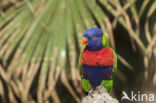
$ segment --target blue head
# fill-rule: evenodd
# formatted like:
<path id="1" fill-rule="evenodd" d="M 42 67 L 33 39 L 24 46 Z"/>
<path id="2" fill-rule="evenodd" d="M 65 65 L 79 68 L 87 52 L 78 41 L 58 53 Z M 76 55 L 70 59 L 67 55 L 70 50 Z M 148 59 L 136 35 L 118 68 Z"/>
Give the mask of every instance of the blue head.
<path id="1" fill-rule="evenodd" d="M 101 29 L 97 28 L 93 27 L 95 28 L 91 28 L 84 32 L 82 42 L 85 46 L 86 44 L 87 49 L 90 50 L 94 50 L 92 51 L 97 50 L 103 49 L 102 48 L 102 41 L 103 33 Z"/>

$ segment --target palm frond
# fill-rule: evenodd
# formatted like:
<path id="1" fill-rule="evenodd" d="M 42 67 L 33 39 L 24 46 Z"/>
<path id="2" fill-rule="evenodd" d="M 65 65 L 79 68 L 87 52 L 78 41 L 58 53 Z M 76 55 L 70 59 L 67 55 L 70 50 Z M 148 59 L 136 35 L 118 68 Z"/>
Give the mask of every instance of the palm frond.
<path id="1" fill-rule="evenodd" d="M 94 27 L 99 27 L 108 35 L 111 45 L 118 52 L 119 68 L 119 72 L 117 75 L 117 82 L 122 83 L 123 87 L 118 90 L 115 90 L 116 94 L 124 88 L 139 87 L 141 88 L 141 84 L 146 84 L 142 79 L 147 81 L 154 78 L 156 73 L 151 65 L 154 65 L 153 61 L 155 61 L 155 42 L 156 44 L 155 31 L 156 27 L 154 18 L 156 9 L 155 5 L 156 1 L 152 0 L 140 1 L 142 0 L 128 0 L 124 1 L 120 0 L 78 0 L 35 0 L 1 0 L 0 3 L 0 98 L 0 102 L 11 102 L 15 103 L 22 102 L 37 102 L 41 103 L 46 102 L 48 103 L 53 101 L 57 103 L 64 102 L 80 102 L 84 95 L 84 93 L 81 87 L 81 79 L 77 69 L 78 57 L 83 47 L 80 43 L 84 31 L 89 28 Z M 147 75 L 146 78 L 142 78 L 142 74 Z M 153 72 L 152 76 L 148 76 Z M 140 63 L 137 66 L 136 62 Z"/>

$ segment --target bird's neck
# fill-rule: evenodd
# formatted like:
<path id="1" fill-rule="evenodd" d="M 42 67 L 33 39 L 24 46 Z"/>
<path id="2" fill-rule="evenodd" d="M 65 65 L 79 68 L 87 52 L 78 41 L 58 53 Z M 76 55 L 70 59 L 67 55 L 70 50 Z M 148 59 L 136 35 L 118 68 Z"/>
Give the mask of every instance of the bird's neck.
<path id="1" fill-rule="evenodd" d="M 91 51 L 95 51 L 100 50 L 103 48 L 102 45 L 101 45 L 94 47 L 86 46 L 87 49 Z"/>

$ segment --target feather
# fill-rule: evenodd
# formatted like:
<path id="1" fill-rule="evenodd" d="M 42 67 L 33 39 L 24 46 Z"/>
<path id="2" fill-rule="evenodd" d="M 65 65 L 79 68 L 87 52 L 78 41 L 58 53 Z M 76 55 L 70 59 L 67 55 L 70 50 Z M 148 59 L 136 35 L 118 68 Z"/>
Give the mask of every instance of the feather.
<path id="1" fill-rule="evenodd" d="M 90 83 L 94 89 L 99 85 L 100 85 L 102 80 L 111 80 L 111 79 L 113 75 L 112 71 L 113 67 L 114 66 L 95 66 L 97 67 L 92 66 L 82 65 L 82 72 L 83 78 L 84 78 L 90 81 Z"/>
<path id="2" fill-rule="evenodd" d="M 112 58 L 114 58 L 112 49 L 109 47 L 105 47 L 107 48 L 104 48 L 100 50 L 95 51 L 91 51 L 87 49 L 86 48 L 82 54 L 82 63 L 86 65 L 93 66 L 109 66 L 114 64 L 114 59 Z"/>

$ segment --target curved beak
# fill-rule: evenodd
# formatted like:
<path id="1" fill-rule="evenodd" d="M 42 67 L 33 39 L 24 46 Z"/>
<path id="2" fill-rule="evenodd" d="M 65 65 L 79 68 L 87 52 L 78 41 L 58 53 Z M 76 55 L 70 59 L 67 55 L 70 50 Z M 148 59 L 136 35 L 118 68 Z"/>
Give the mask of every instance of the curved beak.
<path id="1" fill-rule="evenodd" d="M 82 40 L 82 44 L 84 45 L 88 45 L 88 39 L 85 37 L 83 37 Z"/>

